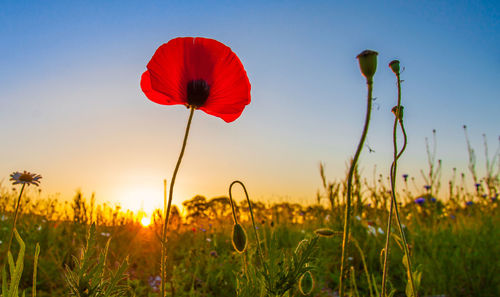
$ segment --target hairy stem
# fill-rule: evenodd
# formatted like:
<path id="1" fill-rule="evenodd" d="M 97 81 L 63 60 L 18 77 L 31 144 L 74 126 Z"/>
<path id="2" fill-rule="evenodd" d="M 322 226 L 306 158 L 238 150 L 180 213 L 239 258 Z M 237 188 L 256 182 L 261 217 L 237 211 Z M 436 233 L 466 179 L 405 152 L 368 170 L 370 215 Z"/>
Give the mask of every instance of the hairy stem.
<path id="1" fill-rule="evenodd" d="M 14 229 L 15 229 L 18 216 L 19 209 L 22 195 L 26 184 L 23 184 L 18 198 L 16 208 L 14 214 L 14 218 L 11 227 L 10 236 L 9 234 L 9 239 L 7 247 L 7 254 L 10 250 L 12 241 L 14 233 Z"/>
<path id="2" fill-rule="evenodd" d="M 165 219 L 162 234 L 162 265 L 163 269 L 162 273 L 161 297 L 165 296 L 166 270 L 166 247 L 167 233 L 170 214 L 171 205 L 173 198 L 173 191 L 177 174 L 183 157 L 190 129 L 191 124 L 195 109 L 194 107 L 190 107 L 190 112 L 186 128 L 183 142 L 180 154 L 177 161 L 170 184 L 168 200 L 167 207 L 165 214 Z"/>
<path id="3" fill-rule="evenodd" d="M 253 228 L 257 243 L 257 247 L 262 265 L 263 265 L 266 275 L 268 274 L 266 263 L 265 263 L 263 254 L 255 223 L 253 212 L 250 199 L 247 191 L 246 188 L 242 182 L 238 180 L 232 182 L 229 188 L 229 193 L 231 206 L 232 208 L 233 216 L 235 224 L 237 223 L 236 212 L 235 214 L 234 204 L 232 196 L 232 189 L 233 185 L 237 184 L 241 185 L 244 191 L 249 207 L 249 211 L 250 211 Z"/>
<path id="4" fill-rule="evenodd" d="M 345 215 L 344 228 L 342 249 L 341 264 L 339 284 L 339 296 L 344 297 L 344 287 L 343 280 L 345 272 L 345 268 L 347 256 L 347 248 L 348 244 L 351 220 L 351 206 L 352 186 L 352 182 L 355 169 L 358 160 L 364 144 L 368 130 L 371 113 L 373 81 L 371 80 L 367 80 L 368 95 L 367 96 L 367 108 L 365 121 L 363 130 L 361 138 L 357 147 L 357 149 L 353 159 L 352 159 L 350 168 L 348 176 L 347 191 L 346 203 L 345 210 Z"/>

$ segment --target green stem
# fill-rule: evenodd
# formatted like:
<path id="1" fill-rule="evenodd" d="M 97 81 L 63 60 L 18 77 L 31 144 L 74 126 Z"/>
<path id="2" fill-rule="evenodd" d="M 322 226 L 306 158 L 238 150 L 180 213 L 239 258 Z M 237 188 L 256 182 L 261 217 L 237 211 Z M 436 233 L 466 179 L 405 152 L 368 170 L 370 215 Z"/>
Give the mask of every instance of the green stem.
<path id="1" fill-rule="evenodd" d="M 164 270 L 162 274 L 161 297 L 165 296 L 166 269 L 166 247 L 167 233 L 170 213 L 171 205 L 173 198 L 173 191 L 177 174 L 183 157 L 186 145 L 193 116 L 195 109 L 194 107 L 190 107 L 190 112 L 186 128 L 183 142 L 180 154 L 178 158 L 177 163 L 174 170 L 169 190 L 169 195 L 164 224 L 164 227 L 162 233 L 162 254 L 164 258 L 161 259 Z"/>
<path id="2" fill-rule="evenodd" d="M 384 251 L 384 261 L 382 281 L 381 296 L 382 297 L 386 296 L 386 284 L 388 269 L 389 246 L 390 239 L 392 219 L 394 205 L 395 187 L 395 176 L 397 168 L 398 153 L 397 142 L 397 125 L 400 118 L 401 94 L 400 78 L 399 74 L 396 74 L 397 80 L 398 96 L 396 109 L 395 114 L 395 118 L 393 128 L 393 161 L 390 168 L 391 190 L 391 200 L 386 233 L 386 239 Z M 406 144 L 406 137 L 405 142 Z"/>
<path id="3" fill-rule="evenodd" d="M 250 211 L 253 228 L 255 235 L 257 243 L 257 247 L 259 252 L 260 259 L 265 271 L 266 276 L 268 272 L 266 264 L 264 260 L 263 252 L 262 251 L 261 246 L 256 227 L 252 208 L 250 199 L 245 186 L 244 185 L 241 181 L 236 180 L 232 182 L 229 188 L 229 196 L 233 214 L 233 218 L 236 225 L 237 221 L 232 194 L 232 189 L 233 185 L 237 184 L 241 185 L 244 191 L 249 207 L 249 211 Z"/>
<path id="4" fill-rule="evenodd" d="M 18 216 L 18 213 L 20 205 L 22 195 L 26 184 L 23 184 L 18 198 L 17 201 L 16 209 L 15 210 L 13 222 L 12 224 L 7 247 L 7 254 L 10 250 L 12 241 L 14 233 L 14 229 L 15 229 Z"/>
<path id="5" fill-rule="evenodd" d="M 391 188 L 391 201 L 388 219 L 386 235 L 386 240 L 384 252 L 384 261 L 382 281 L 381 296 L 382 297 L 386 296 L 386 284 L 389 264 L 388 261 L 390 245 L 389 246 L 391 232 L 392 218 L 394 212 L 396 212 L 397 221 L 404 244 L 404 249 L 408 262 L 409 276 L 412 290 L 414 297 L 416 297 L 415 289 L 412 276 L 409 255 L 407 252 L 407 244 L 400 220 L 396 196 L 395 190 L 396 186 L 397 170 L 397 162 L 406 148 L 407 142 L 407 137 L 400 112 L 401 112 L 401 82 L 399 73 L 395 75 L 397 76 L 398 98 L 393 129 L 393 161 L 390 168 Z M 400 152 L 398 154 L 397 141 L 397 129 L 398 123 L 400 124 L 404 138 L 404 143 Z"/>
<path id="6" fill-rule="evenodd" d="M 356 152 L 352 160 L 348 176 L 347 191 L 344 228 L 342 249 L 341 264 L 339 286 L 339 296 L 344 297 L 344 289 L 343 282 L 345 267 L 345 262 L 347 258 L 347 248 L 349 237 L 351 218 L 351 206 L 352 186 L 352 182 L 354 171 L 366 137 L 368 130 L 371 112 L 372 98 L 373 80 L 367 80 L 368 93 L 367 98 L 367 109 L 364 127 L 361 138 L 358 145 Z"/>
<path id="7" fill-rule="evenodd" d="M 416 289 L 413 278 L 412 268 L 412 264 L 410 255 L 408 247 L 408 243 L 402 225 L 398 207 L 395 195 L 395 193 L 392 198 L 393 198 L 394 207 L 395 215 L 399 230 L 403 242 L 403 246 L 404 252 L 406 256 L 408 266 L 408 270 L 410 285 L 413 293 L 413 297 L 417 297 L 418 296 L 416 290 Z M 403 133 L 406 139 L 406 133 L 401 121 L 401 127 L 403 131 Z M 396 173 L 394 169 L 394 171 L 394 176 Z"/>

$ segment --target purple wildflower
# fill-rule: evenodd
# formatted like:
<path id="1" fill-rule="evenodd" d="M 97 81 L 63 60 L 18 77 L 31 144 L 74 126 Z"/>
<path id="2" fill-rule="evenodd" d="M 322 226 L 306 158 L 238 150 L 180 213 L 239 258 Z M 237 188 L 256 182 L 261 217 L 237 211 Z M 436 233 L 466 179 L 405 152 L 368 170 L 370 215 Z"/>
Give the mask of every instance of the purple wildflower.
<path id="1" fill-rule="evenodd" d="M 423 205 L 425 203 L 425 199 L 424 197 L 420 197 L 416 199 L 415 200 L 414 202 L 419 205 Z"/>
<path id="2" fill-rule="evenodd" d="M 464 204 L 466 204 L 466 206 L 472 206 L 474 204 L 473 201 L 468 201 Z"/>
<path id="3" fill-rule="evenodd" d="M 409 176 L 408 174 L 404 174 L 402 175 L 403 177 L 405 182 L 406 182 Z"/>
<path id="4" fill-rule="evenodd" d="M 420 197 L 416 199 L 415 198 L 415 203 L 419 204 L 420 205 L 424 204 L 425 202 L 425 198 L 421 197 Z"/>
<path id="5" fill-rule="evenodd" d="M 431 186 L 429 185 L 424 185 L 424 187 L 427 191 L 431 189 Z"/>
<path id="6" fill-rule="evenodd" d="M 436 202 L 437 200 L 435 197 L 431 197 L 431 202 Z"/>

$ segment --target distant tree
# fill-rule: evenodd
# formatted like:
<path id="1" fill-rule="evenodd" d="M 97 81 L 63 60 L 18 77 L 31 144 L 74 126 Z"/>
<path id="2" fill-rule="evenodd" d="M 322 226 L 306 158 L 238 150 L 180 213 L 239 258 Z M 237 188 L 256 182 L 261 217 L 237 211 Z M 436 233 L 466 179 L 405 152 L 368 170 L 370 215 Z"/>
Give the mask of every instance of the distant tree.
<path id="1" fill-rule="evenodd" d="M 205 197 L 200 195 L 197 195 L 191 199 L 184 202 L 183 203 L 184 208 L 185 208 L 187 213 L 186 217 L 187 221 L 191 223 L 195 221 L 204 220 L 208 219 L 207 210 L 208 209 L 208 205 Z"/>
<path id="2" fill-rule="evenodd" d="M 216 197 L 209 200 L 208 205 L 208 214 L 210 219 L 219 221 L 227 219 L 231 214 L 231 209 L 230 202 L 228 197 L 223 196 L 221 197 Z"/>

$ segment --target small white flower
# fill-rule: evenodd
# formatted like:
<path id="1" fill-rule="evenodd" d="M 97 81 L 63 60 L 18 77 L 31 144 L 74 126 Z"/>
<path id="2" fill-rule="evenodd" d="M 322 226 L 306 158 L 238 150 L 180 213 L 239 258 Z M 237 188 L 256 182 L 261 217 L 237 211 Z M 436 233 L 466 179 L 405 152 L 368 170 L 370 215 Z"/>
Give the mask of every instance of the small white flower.
<path id="1" fill-rule="evenodd" d="M 352 261 L 353 259 L 353 257 L 348 257 L 348 261 Z"/>
<path id="2" fill-rule="evenodd" d="M 368 233 L 374 235 L 376 235 L 376 229 L 372 226 L 368 225 L 367 228 L 368 226 Z"/>
<path id="3" fill-rule="evenodd" d="M 40 180 L 43 176 L 25 171 L 23 173 L 19 172 L 15 172 L 10 175 L 11 176 L 10 181 L 14 182 L 12 184 L 14 185 L 19 184 L 28 185 L 28 186 L 32 184 L 32 185 L 39 186 Z"/>
<path id="4" fill-rule="evenodd" d="M 379 226 L 377 230 L 380 234 L 384 234 L 384 232 L 382 228 L 380 227 Z"/>
<path id="5" fill-rule="evenodd" d="M 326 220 L 324 221 L 330 221 L 330 216 L 331 215 L 327 214 L 324 219 Z"/>
<path id="6" fill-rule="evenodd" d="M 101 232 L 101 235 L 107 237 L 111 236 L 110 235 L 110 233 L 106 232 Z"/>
<path id="7" fill-rule="evenodd" d="M 359 221 L 361 221 L 361 217 L 359 215 L 357 216 L 354 217 Z"/>
<path id="8" fill-rule="evenodd" d="M 0 244 L 4 243 L 2 242 L 4 241 L 0 240 Z"/>
<path id="9" fill-rule="evenodd" d="M 37 228 L 38 231 L 42 230 L 42 226 L 40 225 L 38 225 Z"/>
<path id="10" fill-rule="evenodd" d="M 208 242 L 211 242 L 213 240 L 210 238 L 206 238 L 207 243 Z"/>

